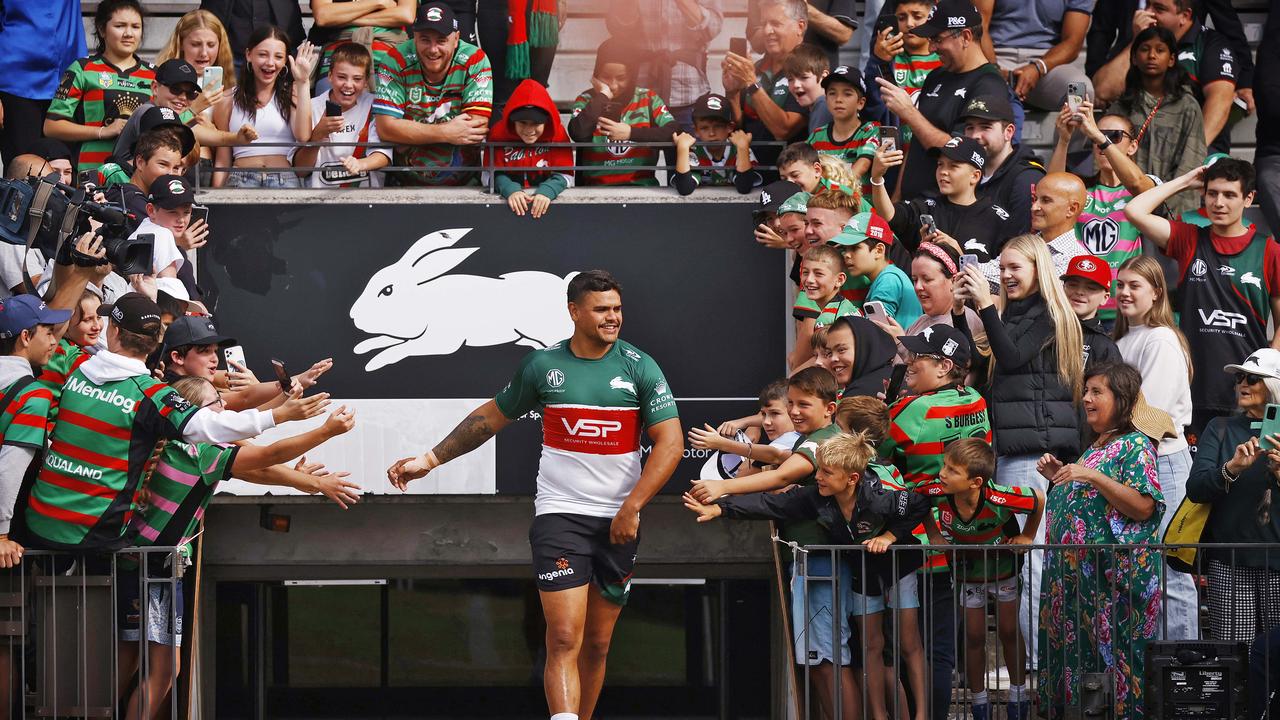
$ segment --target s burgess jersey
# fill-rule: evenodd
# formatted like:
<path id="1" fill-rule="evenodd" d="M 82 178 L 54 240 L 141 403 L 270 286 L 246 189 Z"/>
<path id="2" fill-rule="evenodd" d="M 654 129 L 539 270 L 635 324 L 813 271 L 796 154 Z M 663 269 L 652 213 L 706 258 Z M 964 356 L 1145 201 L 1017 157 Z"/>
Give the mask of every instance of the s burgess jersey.
<path id="1" fill-rule="evenodd" d="M 564 513 L 613 518 L 637 482 L 641 471 L 640 432 L 653 425 L 678 416 L 676 404 L 660 369 L 652 359 L 628 343 L 618 340 L 605 356 L 597 360 L 578 358 L 569 348 L 568 339 L 545 349 L 531 352 L 523 360 L 511 381 L 494 399 L 504 416 L 514 419 L 541 407 L 544 437 L 535 497 L 535 514 Z"/>

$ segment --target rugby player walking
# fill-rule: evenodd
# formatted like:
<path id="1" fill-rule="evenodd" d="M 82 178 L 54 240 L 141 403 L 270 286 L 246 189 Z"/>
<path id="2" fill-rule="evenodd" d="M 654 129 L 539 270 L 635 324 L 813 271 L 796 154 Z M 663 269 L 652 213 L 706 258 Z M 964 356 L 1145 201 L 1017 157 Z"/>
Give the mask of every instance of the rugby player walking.
<path id="1" fill-rule="evenodd" d="M 532 410 L 541 408 L 544 434 L 530 538 L 534 568 L 547 627 L 544 687 L 552 720 L 590 720 L 604 680 L 605 665 L 614 625 L 627 599 L 638 546 L 640 511 L 667 481 L 683 455 L 683 437 L 674 398 L 656 362 L 618 337 L 622 321 L 621 285 L 607 272 L 595 270 L 577 274 L 568 284 L 568 310 L 575 326 L 572 338 L 526 355 L 510 383 L 492 400 L 477 408 L 428 453 L 399 460 L 387 470 L 391 483 L 401 489 L 438 466 L 478 448 L 506 426 Z M 647 462 L 641 467 L 640 432 L 643 428 L 654 443 Z"/>

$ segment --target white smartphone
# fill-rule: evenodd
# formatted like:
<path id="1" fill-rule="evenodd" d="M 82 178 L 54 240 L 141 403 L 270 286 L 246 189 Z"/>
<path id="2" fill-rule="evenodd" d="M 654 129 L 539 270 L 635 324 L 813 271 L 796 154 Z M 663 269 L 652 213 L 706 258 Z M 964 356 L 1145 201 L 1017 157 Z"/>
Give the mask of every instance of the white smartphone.
<path id="1" fill-rule="evenodd" d="M 869 316 L 878 316 L 882 318 L 887 316 L 883 303 L 880 301 L 869 301 L 863 304 L 864 315 Z"/>
<path id="2" fill-rule="evenodd" d="M 203 92 L 212 92 L 222 87 L 224 78 L 224 72 L 222 66 L 210 65 L 204 69 L 201 82 L 201 88 Z"/>
<path id="3" fill-rule="evenodd" d="M 1066 99 L 1069 111 L 1076 114 L 1085 98 L 1085 84 L 1078 82 L 1069 82 L 1067 86 L 1067 92 Z"/>
<path id="4" fill-rule="evenodd" d="M 960 264 L 959 266 L 961 270 L 970 265 L 979 265 L 979 261 L 976 254 L 965 254 L 960 257 Z"/>
<path id="5" fill-rule="evenodd" d="M 227 363 L 227 370 L 231 372 L 233 362 L 241 368 L 246 368 L 247 366 L 244 352 L 241 346 L 236 345 L 234 346 L 229 346 L 223 349 L 224 357 Z"/>

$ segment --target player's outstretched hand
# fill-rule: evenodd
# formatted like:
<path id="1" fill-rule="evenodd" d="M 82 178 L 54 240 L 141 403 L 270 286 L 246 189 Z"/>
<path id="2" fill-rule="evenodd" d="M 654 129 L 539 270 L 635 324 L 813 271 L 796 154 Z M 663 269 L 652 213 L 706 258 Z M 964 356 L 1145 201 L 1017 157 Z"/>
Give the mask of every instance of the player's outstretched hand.
<path id="1" fill-rule="evenodd" d="M 715 504 L 704 504 L 695 499 L 692 494 L 685 492 L 682 497 L 684 506 L 698 515 L 697 522 L 702 523 L 710 521 L 721 516 L 721 508 Z"/>
<path id="2" fill-rule="evenodd" d="M 420 455 L 400 459 L 388 469 L 387 476 L 392 485 L 403 492 L 406 491 L 409 482 L 426 476 L 431 469 L 425 455 Z"/>

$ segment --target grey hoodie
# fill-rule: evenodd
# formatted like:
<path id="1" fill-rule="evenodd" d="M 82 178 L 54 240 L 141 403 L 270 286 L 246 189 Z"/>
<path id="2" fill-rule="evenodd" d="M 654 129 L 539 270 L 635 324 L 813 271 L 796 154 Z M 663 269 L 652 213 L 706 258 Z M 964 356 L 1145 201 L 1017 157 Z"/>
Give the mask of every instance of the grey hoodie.
<path id="1" fill-rule="evenodd" d="M 0 449 L 0 534 L 8 534 L 15 511 L 14 505 L 23 479 L 35 455 L 35 450 L 29 447 L 4 444 Z M 20 378 L 33 376 L 33 371 L 29 361 L 22 357 L 14 356 L 0 356 L 0 397 Z"/>

